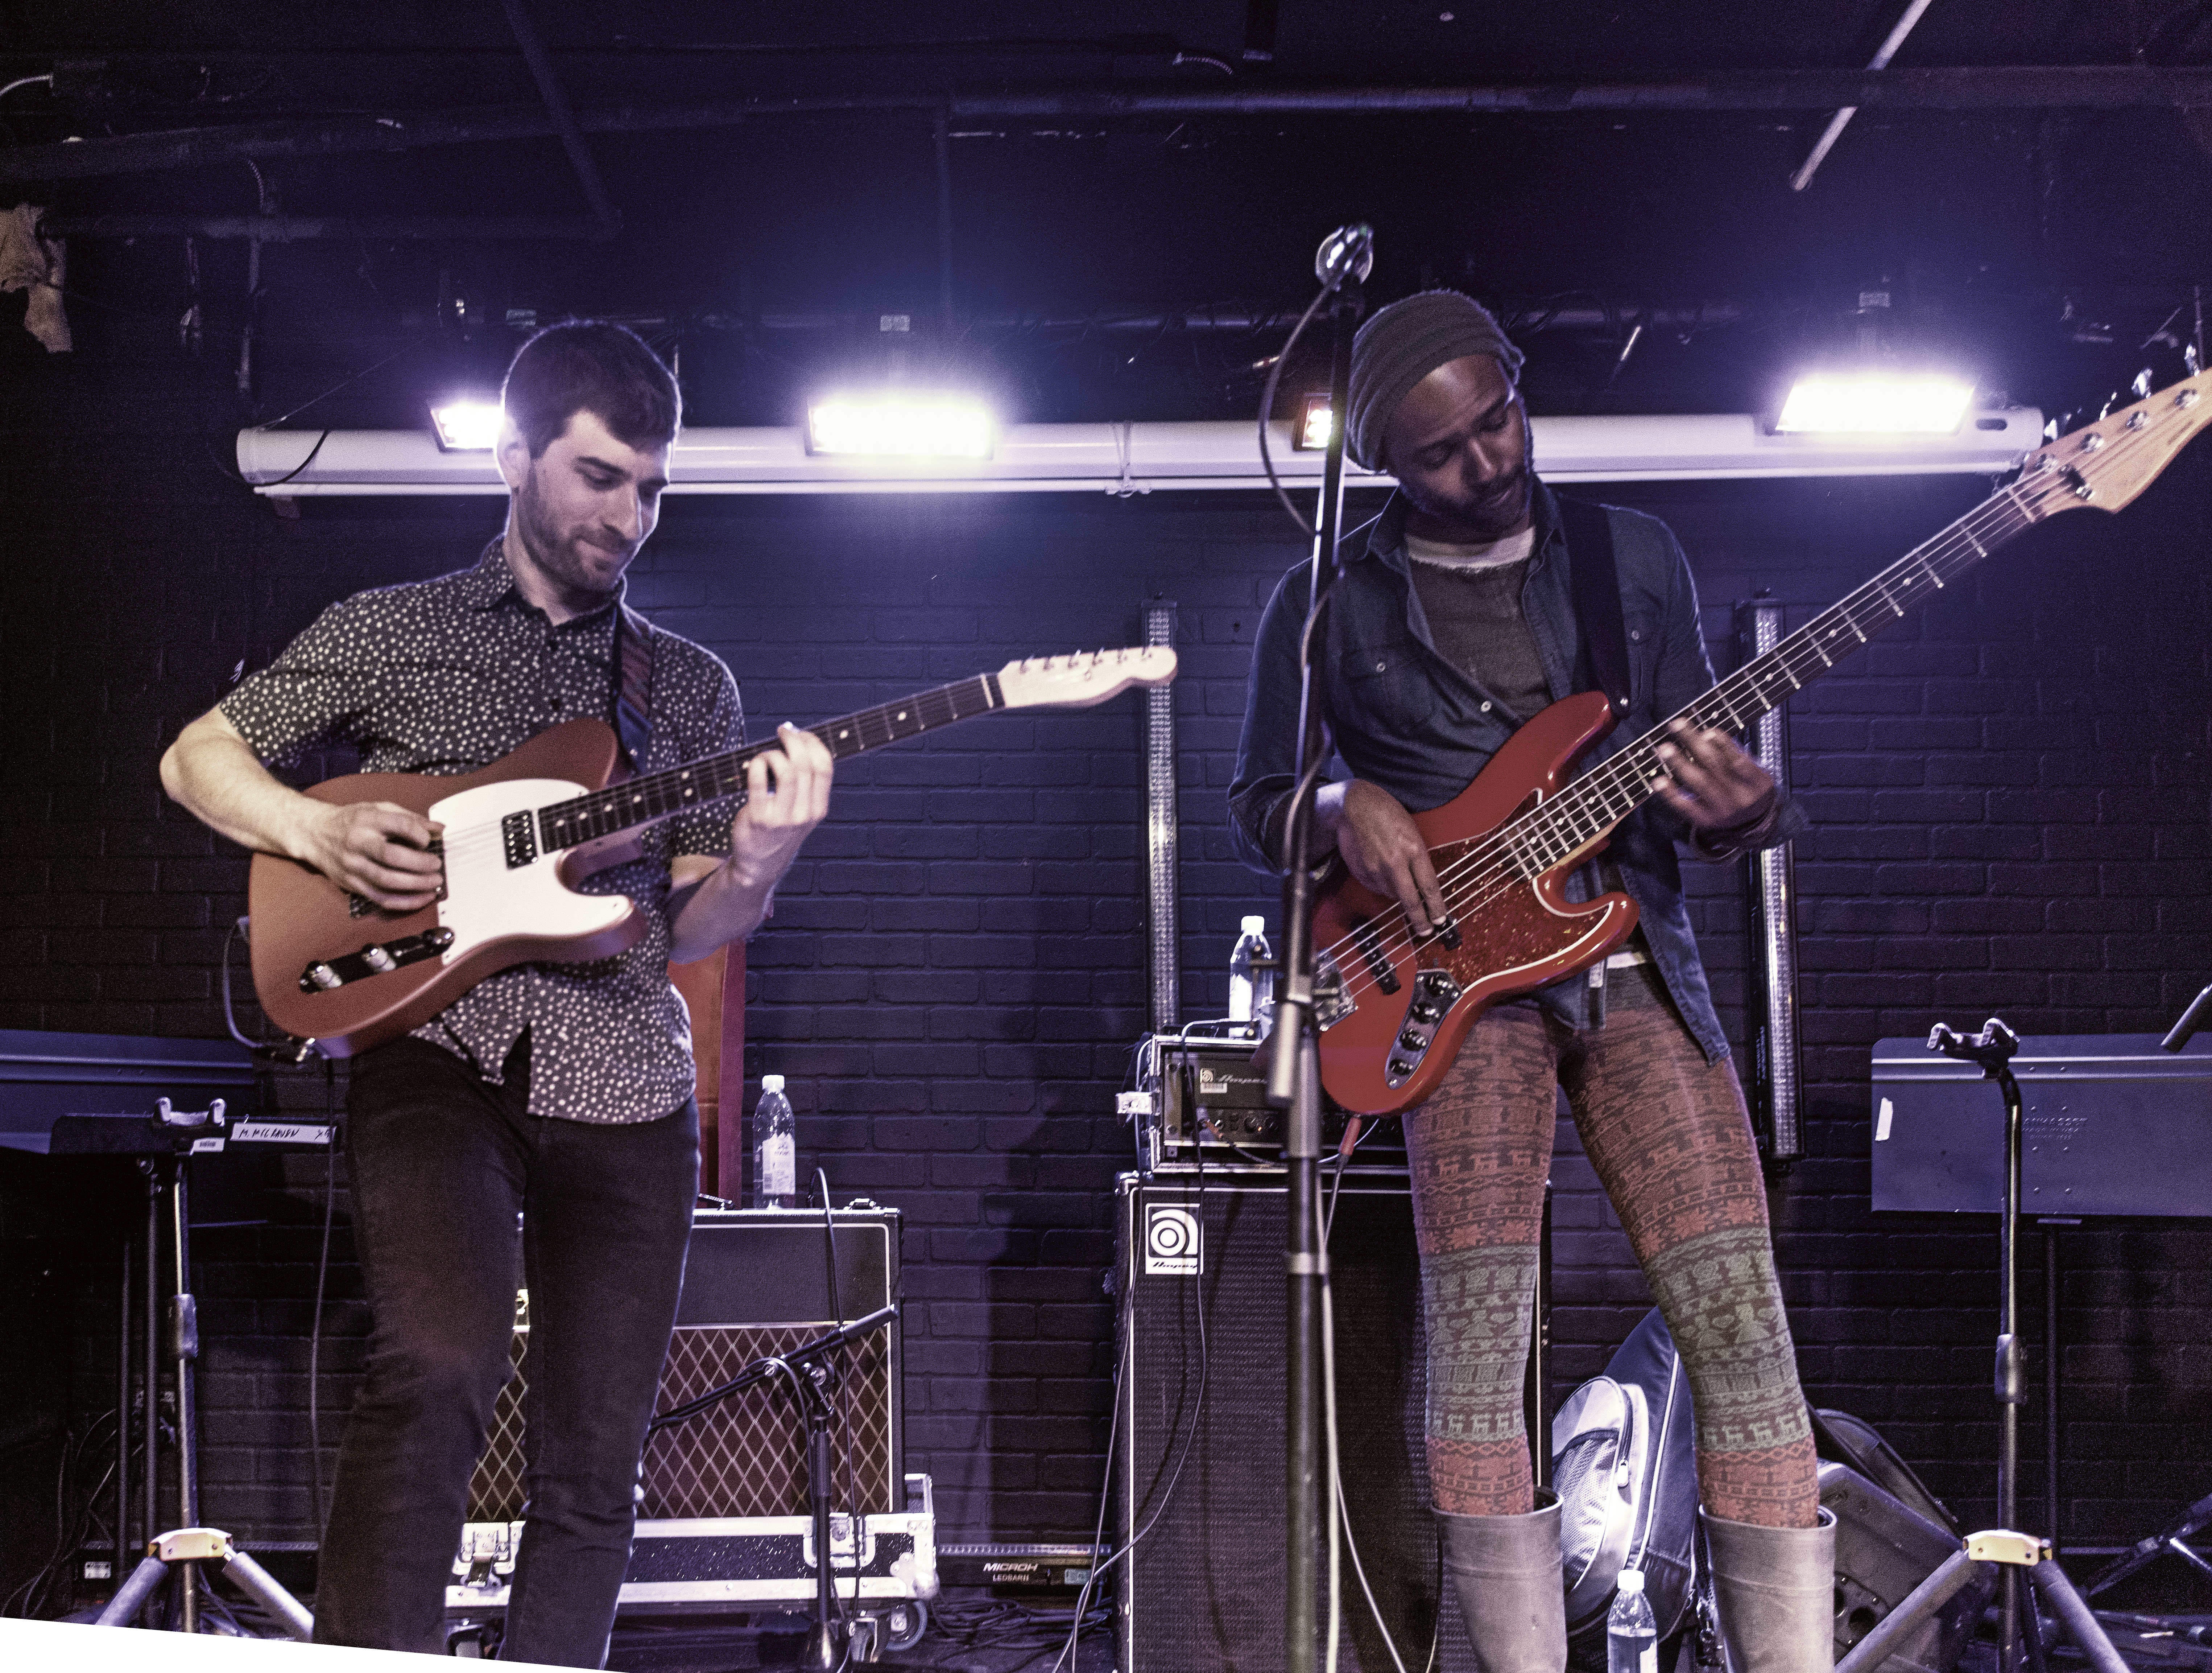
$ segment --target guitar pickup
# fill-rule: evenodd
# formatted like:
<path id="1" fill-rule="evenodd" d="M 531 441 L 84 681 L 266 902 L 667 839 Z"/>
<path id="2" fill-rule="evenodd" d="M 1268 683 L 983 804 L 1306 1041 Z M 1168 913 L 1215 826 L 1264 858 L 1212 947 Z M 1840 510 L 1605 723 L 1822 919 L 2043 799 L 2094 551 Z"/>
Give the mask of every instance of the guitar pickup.
<path id="1" fill-rule="evenodd" d="M 443 926 L 386 943 L 368 943 L 355 953 L 308 964 L 297 981 L 300 992 L 308 995 L 332 990 L 365 978 L 441 956 L 456 939 L 452 929 Z"/>
<path id="2" fill-rule="evenodd" d="M 1351 922 L 1351 937 L 1364 961 L 1377 988 L 1385 995 L 1397 993 L 1401 985 L 1395 969 L 1382 946 L 1380 935 L 1370 920 L 1359 917 Z"/>
<path id="3" fill-rule="evenodd" d="M 1461 995 L 1462 987 L 1447 971 L 1433 969 L 1422 971 L 1415 980 L 1415 991 L 1401 1031 L 1386 1062 L 1385 1081 L 1393 1089 L 1404 1085 L 1417 1073 L 1433 1041 L 1437 1026 Z"/>

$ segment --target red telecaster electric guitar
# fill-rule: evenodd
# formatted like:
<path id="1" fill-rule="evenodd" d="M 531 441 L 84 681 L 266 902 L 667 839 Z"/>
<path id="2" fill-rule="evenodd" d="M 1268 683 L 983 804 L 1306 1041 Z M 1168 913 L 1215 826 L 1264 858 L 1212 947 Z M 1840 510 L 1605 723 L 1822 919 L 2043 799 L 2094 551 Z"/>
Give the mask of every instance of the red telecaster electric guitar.
<path id="1" fill-rule="evenodd" d="M 1315 911 L 1316 1001 L 1322 1084 L 1340 1106 L 1360 1114 L 1394 1114 L 1421 1103 L 1437 1088 L 1474 1020 L 1490 1006 L 1585 970 L 1620 946 L 1635 927 L 1638 909 L 1624 892 L 1571 904 L 1563 893 L 1567 875 L 1604 847 L 1610 832 L 1650 797 L 1664 723 L 1576 779 L 1569 774 L 1614 724 L 1605 696 L 1592 691 L 1552 704 L 1516 732 L 1461 795 L 1415 818 L 1444 892 L 1449 922 L 1438 934 L 1416 937 L 1401 908 L 1334 869 Z M 2207 371 L 2033 452 L 2015 480 L 1758 659 L 1737 670 L 1679 713 L 1695 727 L 1740 733 L 2027 528 L 2061 512 L 2087 507 L 2116 512 L 2131 502 L 2212 417 L 2212 373 Z"/>
<path id="2" fill-rule="evenodd" d="M 248 879 L 252 971 L 258 996 L 270 1021 L 330 1056 L 349 1056 L 416 1028 L 492 973 L 528 960 L 574 962 L 611 957 L 641 935 L 645 922 L 627 897 L 578 893 L 574 883 L 630 856 L 642 827 L 714 801 L 742 800 L 748 761 L 777 746 L 773 740 L 666 770 L 617 782 L 617 742 L 611 727 L 592 720 L 552 727 L 488 768 L 469 775 L 356 774 L 322 782 L 306 794 L 331 804 L 392 801 L 441 824 L 445 879 L 440 900 L 410 915 L 387 915 L 293 860 L 258 853 Z M 1164 645 L 1016 660 L 1002 669 L 810 727 L 838 759 L 988 713 L 1021 707 L 1092 707 L 1134 685 L 1158 686 L 1175 678 L 1176 652 Z"/>

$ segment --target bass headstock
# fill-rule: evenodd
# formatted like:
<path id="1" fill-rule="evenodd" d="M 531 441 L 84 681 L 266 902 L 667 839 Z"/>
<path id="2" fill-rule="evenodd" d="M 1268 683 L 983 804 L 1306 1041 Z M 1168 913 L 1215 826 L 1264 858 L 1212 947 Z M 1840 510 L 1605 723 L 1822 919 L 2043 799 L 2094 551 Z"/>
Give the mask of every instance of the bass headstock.
<path id="1" fill-rule="evenodd" d="M 2028 453 L 2014 491 L 2032 516 L 2039 519 L 2084 506 L 2117 513 L 2142 493 L 2189 441 L 2212 421 L 2212 369 L 2206 370 L 2076 429 Z"/>

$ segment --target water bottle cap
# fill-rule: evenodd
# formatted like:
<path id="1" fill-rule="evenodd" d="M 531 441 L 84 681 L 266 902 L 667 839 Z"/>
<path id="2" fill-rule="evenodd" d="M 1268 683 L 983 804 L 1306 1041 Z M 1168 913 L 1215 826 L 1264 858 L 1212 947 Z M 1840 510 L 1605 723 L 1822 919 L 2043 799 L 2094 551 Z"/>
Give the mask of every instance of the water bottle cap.
<path id="1" fill-rule="evenodd" d="M 1619 1591 L 1625 1594 L 1641 1594 L 1644 1588 L 1644 1576 L 1638 1567 L 1626 1567 L 1620 1573 L 1617 1583 Z"/>
<path id="2" fill-rule="evenodd" d="M 763 1074 L 761 1084 L 763 1093 L 781 1092 L 785 1086 L 785 1077 L 781 1074 Z"/>
<path id="3" fill-rule="evenodd" d="M 1265 917 L 1259 916 L 1248 916 L 1242 919 L 1242 933 L 1249 934 L 1264 934 Z"/>

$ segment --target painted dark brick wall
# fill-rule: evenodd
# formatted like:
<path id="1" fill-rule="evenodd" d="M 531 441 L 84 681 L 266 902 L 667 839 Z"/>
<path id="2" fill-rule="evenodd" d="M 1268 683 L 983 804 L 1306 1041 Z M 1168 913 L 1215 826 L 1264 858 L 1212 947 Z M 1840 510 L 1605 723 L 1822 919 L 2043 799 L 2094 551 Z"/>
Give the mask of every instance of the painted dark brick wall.
<path id="1" fill-rule="evenodd" d="M 1798 852 L 1810 1151 L 1772 1199 L 1802 1363 L 1814 1399 L 1872 1418 L 1969 1518 L 1987 1514 L 1996 1434 L 1987 1378 L 1996 1305 L 1994 1222 L 1876 1219 L 1867 1207 L 1869 1046 L 1999 1012 L 2023 1032 L 2157 1031 L 2212 973 L 2212 885 L 2207 885 L 2207 457 L 2190 457 L 2124 518 L 2069 517 L 2027 538 L 1794 705 L 1794 781 L 1815 823 Z M 1102 1469 L 1109 1374 L 1109 1187 L 1132 1153 L 1112 1102 L 1145 1013 L 1141 711 L 1128 697 L 1098 710 L 997 716 L 845 764 L 835 805 L 752 947 L 746 1071 L 789 1076 L 805 1165 L 907 1213 L 909 1445 L 937 1481 L 946 1536 L 1067 1536 L 1089 1528 Z M 207 391 L 153 353 L 136 364 L 18 363 L 0 396 L 9 517 L 0 531 L 0 666 L 9 733 L 3 811 L 17 851 L 0 885 L 0 1025 L 185 1035 L 221 1032 L 215 973 L 227 923 L 240 910 L 245 861 L 161 799 L 154 764 L 175 730 L 339 593 L 460 566 L 497 524 L 495 502 L 325 502 L 286 521 L 225 479 Z M 1143 600 L 1164 594 L 1181 610 L 1180 742 L 1186 1013 L 1216 1011 L 1239 916 L 1277 912 L 1272 886 L 1231 858 L 1223 811 L 1256 614 L 1298 546 L 1262 496 L 676 499 L 635 573 L 635 602 L 732 662 L 756 731 L 886 699 L 1029 654 L 1136 642 Z M 2143 1224 L 2063 1238 L 2068 1535 L 2086 1540 L 2137 1532 L 2207 1487 L 2183 1461 L 2212 1456 L 2212 1239 L 2185 1226 Z M 306 1328 L 319 1202 L 313 1168 L 293 1164 L 274 1226 L 206 1234 L 208 1516 L 261 1538 L 306 1535 Z M 1666 516 L 1692 553 L 1717 661 L 1728 665 L 1730 604 L 1766 587 L 1801 621 L 1978 500 L 1984 484 L 1934 479 L 1620 486 L 1605 496 Z M 1555 1317 L 1563 1385 L 1589 1374 L 1648 1303 L 1624 1241 L 1562 1124 Z M 1740 1036 L 1747 949 L 1740 873 L 1704 866 L 1692 886 L 1723 1013 Z M 341 1218 L 324 1354 L 325 1413 L 341 1411 L 359 1368 L 363 1319 Z M 90 1240 L 61 1250 L 82 1266 L 78 1403 L 105 1403 L 104 1280 Z M 312 1076 L 284 1096 L 319 1103 Z"/>

